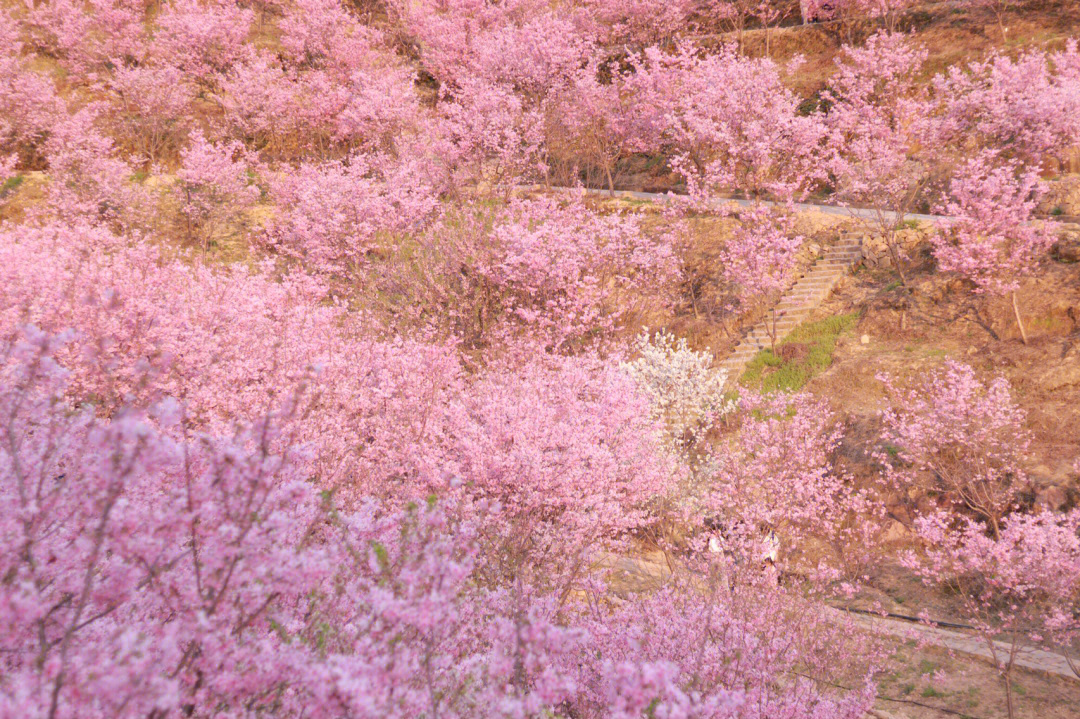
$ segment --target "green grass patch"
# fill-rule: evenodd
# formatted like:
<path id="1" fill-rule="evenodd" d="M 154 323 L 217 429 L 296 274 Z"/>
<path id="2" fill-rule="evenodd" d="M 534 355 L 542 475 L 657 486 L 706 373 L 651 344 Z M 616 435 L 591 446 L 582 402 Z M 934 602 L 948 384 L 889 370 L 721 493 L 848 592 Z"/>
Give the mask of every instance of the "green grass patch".
<path id="1" fill-rule="evenodd" d="M 777 391 L 795 391 L 802 388 L 810 378 L 831 366 L 837 338 L 845 331 L 851 328 L 859 317 L 859 312 L 830 317 L 819 321 L 799 325 L 783 340 L 776 345 L 776 353 L 769 349 L 763 350 L 750 360 L 740 380 L 742 386 L 766 392 Z"/>
<path id="2" fill-rule="evenodd" d="M 20 174 L 9 178 L 0 185 L 0 196 L 6 195 L 8 193 L 19 187 L 25 180 L 24 176 Z"/>

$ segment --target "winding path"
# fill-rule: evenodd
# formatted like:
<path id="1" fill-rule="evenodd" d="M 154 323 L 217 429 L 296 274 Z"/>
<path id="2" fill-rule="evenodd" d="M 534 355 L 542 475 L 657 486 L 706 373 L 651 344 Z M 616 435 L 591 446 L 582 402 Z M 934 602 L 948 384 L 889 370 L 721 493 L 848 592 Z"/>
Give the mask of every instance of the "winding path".
<path id="1" fill-rule="evenodd" d="M 791 207 L 799 212 L 818 212 L 823 214 L 874 222 L 898 222 L 902 220 L 909 220 L 933 223 L 949 221 L 956 219 L 948 216 L 916 213 L 900 214 L 893 211 L 880 208 L 869 208 L 803 203 L 795 203 L 789 204 L 770 201 L 758 201 L 730 198 L 716 199 L 712 204 L 717 208 L 732 204 L 742 207 L 750 207 L 760 203 L 772 207 Z M 520 185 L 515 189 L 527 191 L 547 191 L 572 193 L 582 191 L 590 195 L 665 203 L 687 196 L 675 193 L 659 193 L 625 190 L 610 191 L 605 189 L 536 185 Z"/>
<path id="2" fill-rule="evenodd" d="M 839 617 L 853 617 L 856 624 L 903 639 L 915 638 L 941 648 L 982 658 L 996 664 L 1000 658 L 1008 657 L 1011 647 L 1005 642 L 995 641 L 993 651 L 986 641 L 971 633 L 869 614 L 852 614 L 836 607 L 833 611 Z M 662 586 L 671 574 L 669 567 L 643 558 L 633 558 L 616 555 L 606 555 L 601 562 L 613 570 L 630 593 L 656 589 Z M 1043 672 L 1074 680 L 1080 679 L 1072 670 L 1064 654 L 1026 646 L 1018 650 L 1015 665 L 1026 669 Z"/>

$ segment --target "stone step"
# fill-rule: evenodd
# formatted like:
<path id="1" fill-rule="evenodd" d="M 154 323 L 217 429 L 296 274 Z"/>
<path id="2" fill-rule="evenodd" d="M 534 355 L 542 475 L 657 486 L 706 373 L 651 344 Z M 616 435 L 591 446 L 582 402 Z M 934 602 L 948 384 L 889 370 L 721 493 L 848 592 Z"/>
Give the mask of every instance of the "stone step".
<path id="1" fill-rule="evenodd" d="M 764 328 L 760 328 L 752 331 L 745 336 L 743 340 L 759 341 L 763 339 L 767 341 L 771 340 L 770 332 Z M 794 324 L 793 326 L 781 328 L 778 327 L 776 331 L 776 336 L 777 340 L 789 334 L 794 327 Z"/>
<path id="2" fill-rule="evenodd" d="M 775 326 L 778 331 L 785 329 L 789 329 L 794 327 L 801 323 L 802 319 L 788 316 L 784 317 L 778 316 Z M 766 331 L 774 325 L 771 321 L 766 323 L 759 323 L 753 327 L 748 334 L 757 331 Z"/>
<path id="3" fill-rule="evenodd" d="M 785 297 L 792 297 L 806 293 L 821 292 L 832 288 L 837 283 L 834 281 L 821 281 L 817 282 L 812 282 L 802 283 L 790 289 L 785 295 Z"/>
<path id="4" fill-rule="evenodd" d="M 763 330 L 750 333 L 743 339 L 748 339 L 755 342 L 760 341 L 771 342 L 771 335 L 766 331 Z M 778 329 L 776 333 L 776 340 L 778 341 L 790 334 L 793 327 L 788 328 Z"/>
<path id="5" fill-rule="evenodd" d="M 822 253 L 792 285 L 774 308 L 777 317 L 775 325 L 768 321 L 757 324 L 746 334 L 729 356 L 721 362 L 721 366 L 730 371 L 729 379 L 733 381 L 757 353 L 772 346 L 774 339 L 770 334 L 770 330 L 775 331 L 775 342 L 779 343 L 796 327 L 808 318 L 825 297 L 829 295 L 841 277 L 863 258 L 863 247 L 864 233 L 843 233 L 835 244 L 825 248 Z"/>
<path id="6" fill-rule="evenodd" d="M 830 288 L 823 288 L 815 290 L 801 290 L 797 292 L 792 292 L 786 296 L 787 299 L 800 302 L 804 304 L 812 303 L 816 303 L 829 293 Z"/>
<path id="7" fill-rule="evenodd" d="M 764 340 L 766 341 L 770 341 L 770 335 L 768 331 L 763 329 L 749 332 L 742 340 L 756 342 Z M 777 340 L 791 333 L 794 327 L 790 327 L 786 328 L 778 328 L 776 334 Z"/>
<path id="8" fill-rule="evenodd" d="M 756 340 L 770 337 L 770 332 L 765 329 L 756 329 L 747 334 L 744 339 L 749 339 Z M 777 339 L 787 335 L 793 330 L 796 325 L 792 325 L 787 327 L 778 327 L 776 331 Z"/>

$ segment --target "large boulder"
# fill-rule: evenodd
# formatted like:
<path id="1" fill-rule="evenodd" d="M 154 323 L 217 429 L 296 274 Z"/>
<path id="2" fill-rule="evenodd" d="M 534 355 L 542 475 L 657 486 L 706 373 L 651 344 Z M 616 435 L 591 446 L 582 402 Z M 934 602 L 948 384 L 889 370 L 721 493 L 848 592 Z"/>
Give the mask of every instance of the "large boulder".
<path id="1" fill-rule="evenodd" d="M 1061 262 L 1071 263 L 1080 262 L 1080 232 L 1075 231 L 1071 231 L 1062 234 L 1060 238 L 1052 248 L 1051 253 L 1052 257 Z"/>

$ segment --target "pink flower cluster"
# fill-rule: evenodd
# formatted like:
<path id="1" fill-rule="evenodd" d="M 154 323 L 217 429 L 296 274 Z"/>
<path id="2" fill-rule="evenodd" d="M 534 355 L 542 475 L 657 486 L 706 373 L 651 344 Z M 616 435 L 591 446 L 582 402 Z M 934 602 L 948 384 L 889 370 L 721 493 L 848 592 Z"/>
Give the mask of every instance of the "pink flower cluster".
<path id="1" fill-rule="evenodd" d="M 966 162 L 951 182 L 948 201 L 940 208 L 942 213 L 956 219 L 932 238 L 935 257 L 941 270 L 957 273 L 975 283 L 977 292 L 1005 294 L 1016 290 L 1021 279 L 1033 272 L 1057 238 L 1048 223 L 1035 221 L 1034 214 L 1044 188 L 1036 168 L 1022 169 L 1018 161 L 1001 161 L 993 151 L 978 156 Z"/>

